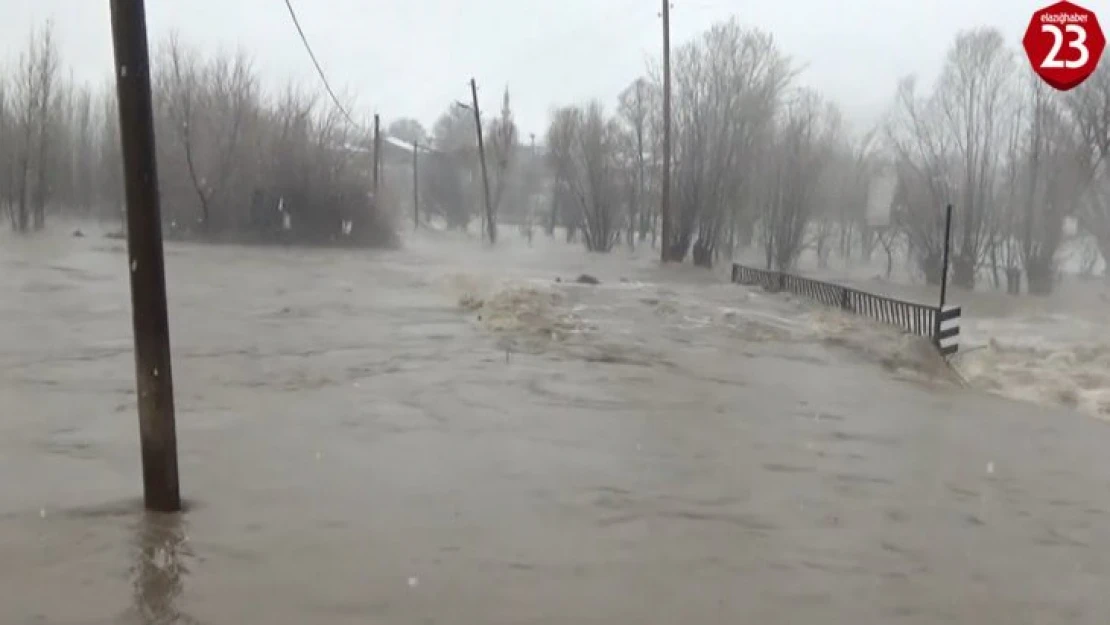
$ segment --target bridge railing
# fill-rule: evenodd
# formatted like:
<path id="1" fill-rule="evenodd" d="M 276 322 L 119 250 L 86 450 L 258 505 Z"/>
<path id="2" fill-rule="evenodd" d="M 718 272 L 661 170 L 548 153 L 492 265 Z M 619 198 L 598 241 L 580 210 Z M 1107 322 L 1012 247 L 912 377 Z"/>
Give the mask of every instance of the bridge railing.
<path id="1" fill-rule="evenodd" d="M 769 291 L 787 291 L 813 300 L 828 306 L 837 308 L 897 327 L 908 333 L 930 338 L 944 356 L 958 352 L 959 322 L 962 310 L 957 306 L 948 306 L 942 311 L 936 306 L 921 304 L 875 294 L 841 285 L 807 278 L 783 272 L 758 269 L 734 263 L 732 267 L 732 282 L 745 285 L 757 285 Z"/>

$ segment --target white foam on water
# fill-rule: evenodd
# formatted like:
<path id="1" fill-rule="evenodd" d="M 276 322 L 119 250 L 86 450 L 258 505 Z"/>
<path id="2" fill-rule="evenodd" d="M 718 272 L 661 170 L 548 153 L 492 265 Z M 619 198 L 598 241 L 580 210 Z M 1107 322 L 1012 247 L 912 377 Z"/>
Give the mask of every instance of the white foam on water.
<path id="1" fill-rule="evenodd" d="M 972 386 L 997 394 L 1044 405 L 1069 407 L 1098 418 L 1110 420 L 1110 344 L 1090 341 L 1083 344 L 1068 342 L 1054 343 L 1042 335 L 1031 339 L 1020 340 L 989 338 L 985 343 L 965 345 L 962 354 L 953 359 L 954 366 Z"/>

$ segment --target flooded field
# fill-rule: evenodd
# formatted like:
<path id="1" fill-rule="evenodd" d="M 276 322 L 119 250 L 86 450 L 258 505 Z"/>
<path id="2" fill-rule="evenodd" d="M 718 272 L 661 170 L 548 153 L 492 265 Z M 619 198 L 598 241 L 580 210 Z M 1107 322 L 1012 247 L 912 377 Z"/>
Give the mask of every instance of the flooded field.
<path id="1" fill-rule="evenodd" d="M 723 275 L 682 267 L 659 268 L 650 252 L 595 257 L 559 242 L 507 240 L 494 252 L 457 235 L 420 234 L 402 250 L 374 252 L 169 244 L 167 254 L 182 483 L 190 510 L 180 518 L 142 515 L 126 263 L 121 241 L 61 234 L 0 244 L 0 476 L 0 623 L 364 624 L 675 623 L 1105 623 L 1110 579 L 1110 428 L 1078 413 L 999 398 L 959 385 L 925 344 L 797 301 L 727 284 Z M 573 283 L 585 271 L 600 279 L 598 286 Z"/>

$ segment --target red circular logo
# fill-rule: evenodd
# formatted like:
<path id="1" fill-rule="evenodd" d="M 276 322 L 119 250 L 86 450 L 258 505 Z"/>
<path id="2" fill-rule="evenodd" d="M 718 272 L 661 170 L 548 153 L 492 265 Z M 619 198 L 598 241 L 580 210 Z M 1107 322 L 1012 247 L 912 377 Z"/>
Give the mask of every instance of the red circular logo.
<path id="1" fill-rule="evenodd" d="M 1052 87 L 1062 91 L 1073 89 L 1087 79 L 1095 70 L 1106 45 L 1106 39 L 1094 12 L 1067 1 L 1061 1 L 1037 10 L 1032 16 L 1023 39 L 1023 45 L 1036 74 Z"/>

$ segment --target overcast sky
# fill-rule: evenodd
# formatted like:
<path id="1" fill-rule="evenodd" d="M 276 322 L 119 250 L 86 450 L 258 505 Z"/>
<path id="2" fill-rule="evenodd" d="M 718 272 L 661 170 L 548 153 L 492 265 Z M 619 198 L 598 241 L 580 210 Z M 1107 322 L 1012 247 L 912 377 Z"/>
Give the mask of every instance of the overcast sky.
<path id="1" fill-rule="evenodd" d="M 467 80 L 477 78 L 483 107 L 493 111 L 505 86 L 509 85 L 521 135 L 543 134 L 551 105 L 600 97 L 611 107 L 618 92 L 642 72 L 647 58 L 661 54 L 661 21 L 656 0 L 293 0 L 303 26 L 333 86 L 355 94 L 358 114 L 380 113 L 385 121 L 409 115 L 429 126 L 451 100 L 469 98 Z M 980 25 L 996 25 L 1017 48 L 1032 11 L 1049 2 L 1040 0 L 800 0 L 771 3 L 748 0 L 672 0 L 672 40 L 675 47 L 730 14 L 773 33 L 785 51 L 807 68 L 802 80 L 837 101 L 856 125 L 870 122 L 887 107 L 899 76 L 914 72 L 930 80 L 957 30 Z M 275 82 L 296 79 L 317 89 L 320 85 L 281 0 L 146 0 L 152 45 L 174 29 L 186 40 L 209 49 L 244 47 L 267 77 Z M 53 18 L 66 62 L 78 77 L 104 80 L 111 63 L 109 0 L 0 0 L 0 45 L 7 63 L 15 57 L 33 23 Z M 1086 1 L 1096 11 L 1108 6 L 1105 0 Z"/>

